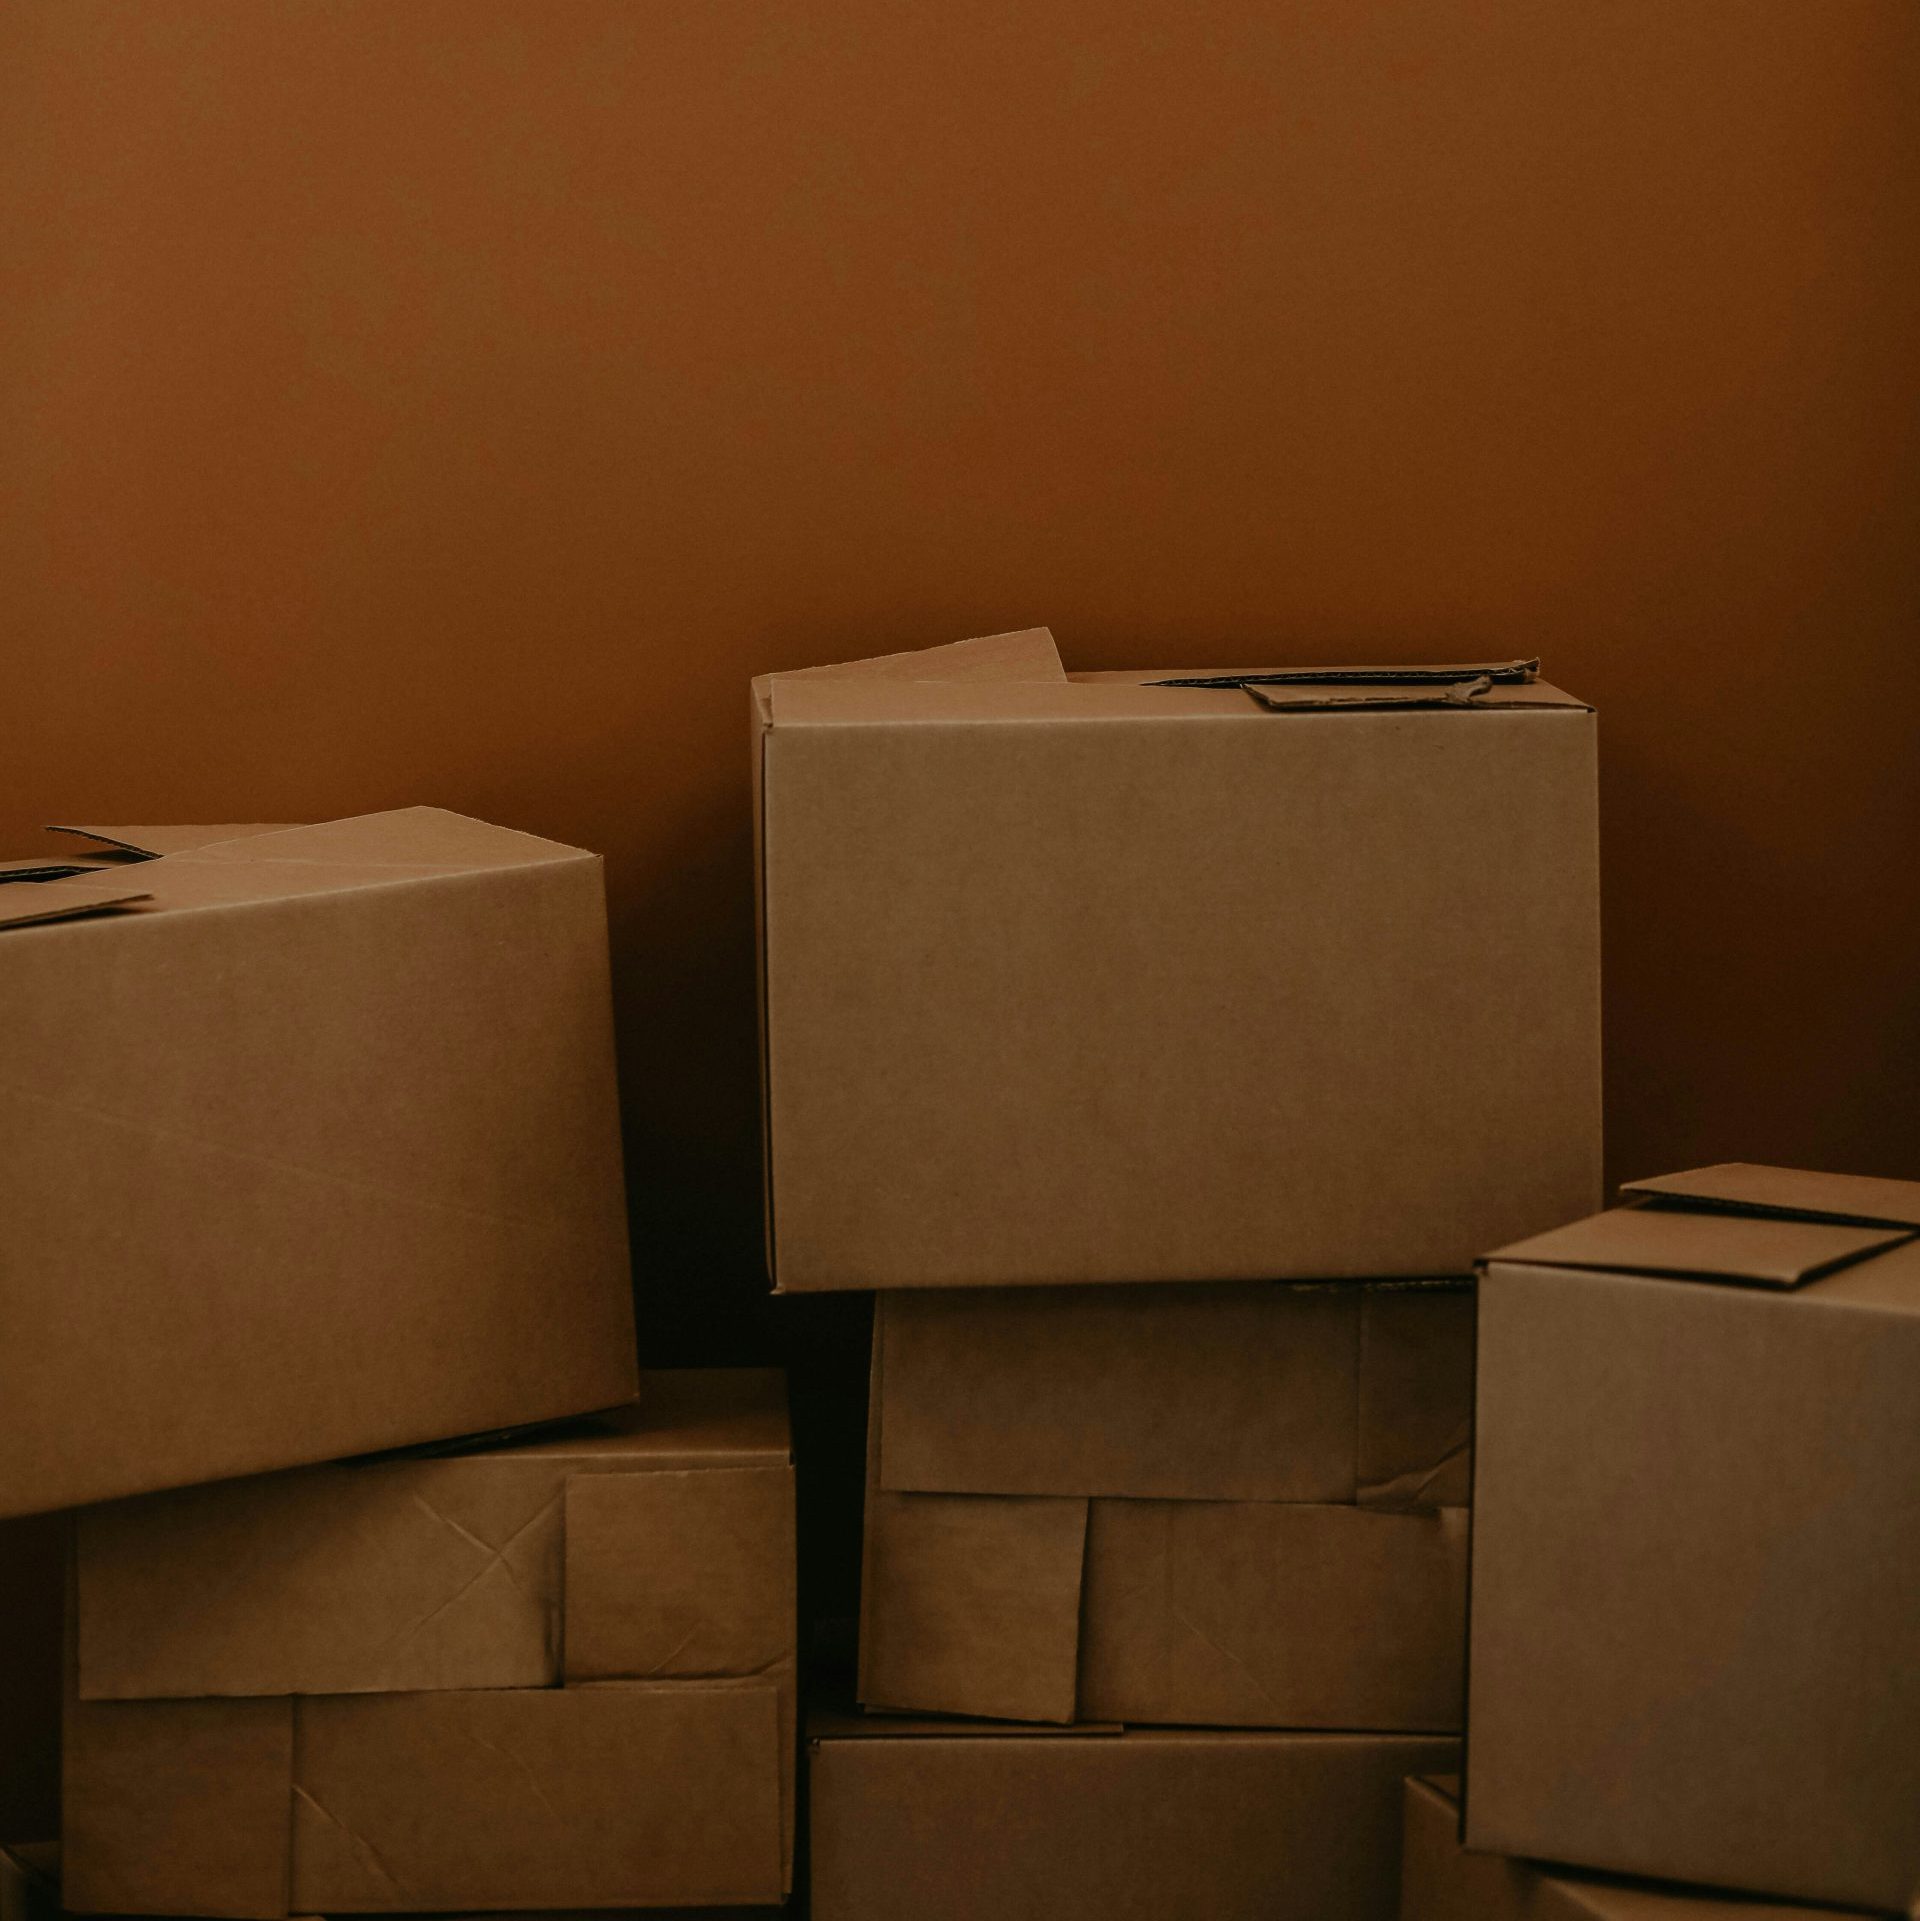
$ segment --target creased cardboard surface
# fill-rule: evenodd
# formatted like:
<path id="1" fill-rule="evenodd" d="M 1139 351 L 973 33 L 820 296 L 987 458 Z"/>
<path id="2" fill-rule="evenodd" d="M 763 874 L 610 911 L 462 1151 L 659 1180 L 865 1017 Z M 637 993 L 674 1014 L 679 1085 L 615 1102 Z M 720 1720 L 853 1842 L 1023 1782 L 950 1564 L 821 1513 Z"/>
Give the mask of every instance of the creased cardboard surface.
<path id="1" fill-rule="evenodd" d="M 1815 1901 L 1904 1910 L 1920 1881 L 1920 1618 L 1911 1598 L 1920 1586 L 1920 1314 L 1920 1266 L 1910 1246 L 1791 1292 L 1706 1286 L 1494 1262 L 1481 1284 L 1467 1837 L 1473 1846 Z"/>
<path id="2" fill-rule="evenodd" d="M 810 1743 L 814 1912 L 820 1921 L 976 1921 L 985 1916 L 1047 1917 L 1049 1921 L 1156 1921 L 1171 1915 L 1263 1917 L 1263 1921 L 1393 1921 L 1397 1896 L 1401 1781 L 1408 1772 L 1452 1766 L 1457 1743 L 1414 1737 L 1134 1731 L 1122 1735 L 822 1738 Z"/>
<path id="3" fill-rule="evenodd" d="M 1470 1288 L 1453 1289 L 1367 1289 L 1361 1296 L 1356 1499 L 1363 1505 L 1389 1507 L 1458 1507 L 1470 1502 L 1474 1350 L 1474 1295 Z"/>
<path id="4" fill-rule="evenodd" d="M 1846 1921 L 1846 1910 L 1782 1905 L 1700 1890 L 1681 1889 L 1550 1868 L 1498 1854 L 1470 1852 L 1459 1844 L 1458 1777 L 1413 1778 L 1405 1784 L 1400 1921 Z"/>
<path id="5" fill-rule="evenodd" d="M 1740 1163 L 1731 1163 L 1621 1184 L 1624 1193 L 1745 1210 L 1778 1211 L 1831 1217 L 1837 1220 L 1920 1229 L 1920 1182 L 1806 1171 Z"/>
<path id="6" fill-rule="evenodd" d="M 1089 1522 L 1078 1710 L 1089 1719 L 1133 1722 L 1453 1732 L 1461 1726 L 1467 1547 L 1466 1512 L 1384 1513 L 1352 1506 L 1263 1503 L 1096 1501 Z"/>
<path id="7" fill-rule="evenodd" d="M 152 902 L 122 915 L 0 930 L 0 993 L 21 1013 L 0 1039 L 0 1248 L 17 1325 L 34 1333 L 0 1348 L 0 1513 L 49 1508 L 578 1413 L 632 1396 L 633 1339 L 600 866 L 594 857 L 426 808 L 244 839 L 140 862 L 127 872 Z M 74 1426 L 75 1406 L 111 1408 L 114 1418 Z M 102 884 L 86 877 L 36 885 L 34 895 Z"/>
<path id="8" fill-rule="evenodd" d="M 778 1286 L 793 1289 L 1437 1275 L 1463 1271 L 1481 1252 L 1595 1205 L 1599 1138 L 1594 719 L 1582 709 L 1273 716 L 1236 689 L 818 679 L 777 682 L 760 744 L 764 971 L 773 1253 Z"/>

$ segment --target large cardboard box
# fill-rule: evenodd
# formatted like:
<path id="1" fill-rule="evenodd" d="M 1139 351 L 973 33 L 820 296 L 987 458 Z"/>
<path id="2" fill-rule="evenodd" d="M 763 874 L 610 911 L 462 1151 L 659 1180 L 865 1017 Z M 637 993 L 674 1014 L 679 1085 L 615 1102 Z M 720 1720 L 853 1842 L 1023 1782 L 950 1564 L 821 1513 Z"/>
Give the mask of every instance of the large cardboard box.
<path id="1" fill-rule="evenodd" d="M 790 1884 L 796 1735 L 793 1491 L 784 1395 L 776 1373 L 650 1373 L 639 1406 L 546 1439 L 458 1454 L 302 1470 L 96 1507 L 78 1517 L 64 1767 L 66 1904 L 78 1912 L 241 1916 L 460 1909 L 493 1910 L 777 1902 Z"/>
<path id="2" fill-rule="evenodd" d="M 1501 1855 L 1470 1852 L 1459 1843 L 1458 1777 L 1409 1778 L 1405 1790 L 1400 1921 L 1848 1921 L 1842 1911 L 1810 1907 L 1788 1907 L 1709 1892 L 1554 1869 Z"/>
<path id="3" fill-rule="evenodd" d="M 1406 1276 L 1463 1272 L 1485 1249 L 1592 1209 L 1601 1198 L 1595 716 L 1523 664 L 1415 670 L 1066 675 L 1044 629 L 755 682 L 754 722 L 770 1264 L 780 1289 Z"/>
<path id="4" fill-rule="evenodd" d="M 1481 1279 L 1466 1834 L 1473 1848 L 1808 1900 L 1903 1910 L 1920 1889 L 1920 1193 L 1920 1184 L 1730 1165 L 1634 1184 L 1635 1203 L 1503 1250 Z"/>
<path id="5" fill-rule="evenodd" d="M 1432 1737 L 1175 1730 L 988 1731 L 962 1723 L 886 1725 L 822 1717 L 809 1726 L 811 1909 L 817 1921 L 1159 1921 L 1171 1916 L 1260 1916 L 1262 1921 L 1392 1921 L 1397 1896 L 1401 1777 L 1454 1765 L 1457 1743 Z"/>
<path id="6" fill-rule="evenodd" d="M 601 868 L 597 856 L 432 809 L 416 808 L 315 826 L 84 830 L 95 853 L 0 879 L 0 1419 L 0 1515 L 45 1509 L 581 1413 L 632 1397 L 635 1366 Z"/>
<path id="7" fill-rule="evenodd" d="M 1460 1727 L 1464 1655 L 1473 1303 L 1469 1288 L 1241 1285 L 907 1292 L 881 1295 L 876 1314 L 860 1651 L 860 1701 L 873 1708 L 1030 1720 L 1447 1731 Z"/>

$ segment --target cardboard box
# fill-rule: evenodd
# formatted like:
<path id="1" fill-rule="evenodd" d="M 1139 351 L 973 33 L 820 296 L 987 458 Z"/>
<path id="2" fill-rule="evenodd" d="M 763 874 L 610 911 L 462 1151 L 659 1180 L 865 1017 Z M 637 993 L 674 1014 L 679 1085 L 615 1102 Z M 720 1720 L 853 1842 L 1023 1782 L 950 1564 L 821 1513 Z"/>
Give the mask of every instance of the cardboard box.
<path id="1" fill-rule="evenodd" d="M 40 1510 L 580 1413 L 632 1398 L 635 1368 L 601 870 L 597 856 L 432 809 L 417 808 L 314 826 L 75 830 L 96 850 L 41 880 L 0 879 L 0 1253 L 9 1336 L 0 1346 L 0 1515 Z"/>
<path id="2" fill-rule="evenodd" d="M 876 1315 L 860 1652 L 860 1701 L 871 1708 L 1029 1720 L 1453 1731 L 1461 1721 L 1473 1304 L 1466 1287 L 1297 1287 L 1239 1284 L 883 1294 Z"/>
<path id="3" fill-rule="evenodd" d="M 1263 1921 L 1391 1921 L 1397 1898 L 1400 1784 L 1404 1773 L 1448 1768 L 1458 1745 L 1438 1738 L 1265 1732 L 979 1730 L 960 1723 L 897 1726 L 823 1717 L 809 1727 L 813 1911 L 816 1921 L 976 1921 L 989 1916 L 1051 1921 L 1109 1921 L 1116 1916 L 1261 1916 Z"/>
<path id="4" fill-rule="evenodd" d="M 1494 1256 L 1481 1280 L 1466 1839 L 1475 1848 L 1813 1901 L 1904 1911 L 1920 1886 L 1920 1244 L 1920 1184 L 1731 1165 L 1631 1185 L 1636 1203 L 1522 1243 Z"/>
<path id="5" fill-rule="evenodd" d="M 85 1510 L 78 1520 L 63 1783 L 67 1904 L 78 1912 L 267 1916 L 374 1911 L 615 1907 L 777 1902 L 790 1884 L 796 1730 L 793 1492 L 784 1396 L 778 1374 L 693 1371 L 647 1375 L 641 1405 L 550 1438 L 437 1458 L 406 1457 L 240 1481 Z"/>
<path id="6" fill-rule="evenodd" d="M 1458 1777 L 1410 1778 L 1405 1785 L 1400 1921 L 1848 1921 L 1840 1910 L 1781 1906 L 1698 1890 L 1554 1869 L 1500 1855 L 1468 1852 L 1459 1841 Z"/>
<path id="7" fill-rule="evenodd" d="M 779 1289 L 1409 1276 L 1463 1272 L 1484 1249 L 1591 1209 L 1601 1198 L 1595 717 L 1524 664 L 1416 670 L 1066 675 L 1044 629 L 756 682 L 753 696 L 770 1264 Z"/>

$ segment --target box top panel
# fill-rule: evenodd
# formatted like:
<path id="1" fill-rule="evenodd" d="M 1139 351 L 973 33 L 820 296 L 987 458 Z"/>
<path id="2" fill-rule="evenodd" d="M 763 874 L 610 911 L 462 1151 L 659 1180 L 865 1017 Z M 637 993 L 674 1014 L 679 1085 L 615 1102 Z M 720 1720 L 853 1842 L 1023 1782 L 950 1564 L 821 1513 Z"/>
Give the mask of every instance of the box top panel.
<path id="1" fill-rule="evenodd" d="M 97 827 L 57 829 L 117 850 L 124 857 L 108 865 L 88 865 L 41 880 L 20 872 L 0 873 L 0 928 L 90 918 L 102 923 L 147 915 L 257 904 L 482 872 L 530 868 L 595 858 L 577 849 L 431 807 L 415 807 L 314 825 L 175 828 Z"/>
<path id="2" fill-rule="evenodd" d="M 1491 1257 L 1502 1262 L 1620 1272 L 1654 1277 L 1796 1288 L 1904 1244 L 1920 1229 L 1920 1183 L 1818 1174 L 1738 1164 L 1728 1164 L 1625 1185 L 1629 1204 L 1512 1244 Z"/>
<path id="3" fill-rule="evenodd" d="M 1588 711 L 1584 703 L 1539 679 L 1537 659 L 1428 665 L 1364 665 L 1236 669 L 1172 673 L 1129 671 L 1065 674 L 1049 631 L 1035 629 L 863 662 L 764 677 L 755 683 L 764 723 L 773 726 L 899 725 L 1031 721 L 1056 722 L 1141 719 L 1259 718 L 1262 714 L 1519 709 Z"/>

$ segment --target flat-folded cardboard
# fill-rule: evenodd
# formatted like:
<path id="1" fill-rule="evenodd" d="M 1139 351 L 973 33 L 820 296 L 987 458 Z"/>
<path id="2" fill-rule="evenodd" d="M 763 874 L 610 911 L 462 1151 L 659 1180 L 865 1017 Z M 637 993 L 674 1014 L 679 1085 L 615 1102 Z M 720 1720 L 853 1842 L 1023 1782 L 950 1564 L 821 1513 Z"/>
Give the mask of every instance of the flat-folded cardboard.
<path id="1" fill-rule="evenodd" d="M 0 1515 L 41 1510 L 578 1414 L 631 1399 L 636 1372 L 599 857 L 434 809 L 413 808 L 319 825 L 83 829 L 93 854 L 0 877 L 0 1305 Z"/>
<path id="2" fill-rule="evenodd" d="M 1040 629 L 754 682 L 753 709 L 769 1264 L 780 1290 L 1435 1275 L 1464 1271 L 1483 1250 L 1598 1205 L 1600 1122 L 1595 720 L 1589 707 L 1541 681 L 1532 661 L 1429 669 L 1247 670 L 1197 675 L 1065 674 L 1050 634 Z"/>
<path id="3" fill-rule="evenodd" d="M 1461 1718 L 1473 1301 L 1468 1288 L 1238 1285 L 887 1293 L 877 1303 L 860 1645 L 860 1701 L 869 1708 L 1024 1720 L 1455 1731 Z"/>
<path id="4" fill-rule="evenodd" d="M 1732 1165 L 1631 1184 L 1632 1204 L 1510 1247 L 1493 1257 L 1481 1278 L 1466 1839 L 1475 1848 L 1795 1899 L 1903 1911 L 1920 1890 L 1920 1183 Z"/>
<path id="5" fill-rule="evenodd" d="M 816 1921 L 1113 1921 L 1113 1917 L 1260 1916 L 1263 1921 L 1392 1921 L 1397 1894 L 1401 1780 L 1406 1773 L 1455 1766 L 1457 1743 L 1435 1737 L 1174 1730 L 986 1731 L 963 1724 L 897 1725 L 820 1717 L 809 1728 L 811 1895 Z"/>
<path id="6" fill-rule="evenodd" d="M 783 1389 L 777 1373 L 690 1370 L 647 1374 L 639 1405 L 545 1437 L 453 1456 L 386 1458 L 158 1494 L 83 1510 L 76 1523 L 64 1777 L 66 1899 L 76 1912 L 227 1915 L 777 1903 L 790 1883 L 796 1731 L 793 1488 Z"/>
<path id="7" fill-rule="evenodd" d="M 1846 1911 L 1763 1902 L 1711 1891 L 1548 1867 L 1502 1855 L 1469 1851 L 1460 1844 L 1458 1777 L 1410 1777 L 1405 1786 L 1400 1921 L 1850 1921 Z"/>

